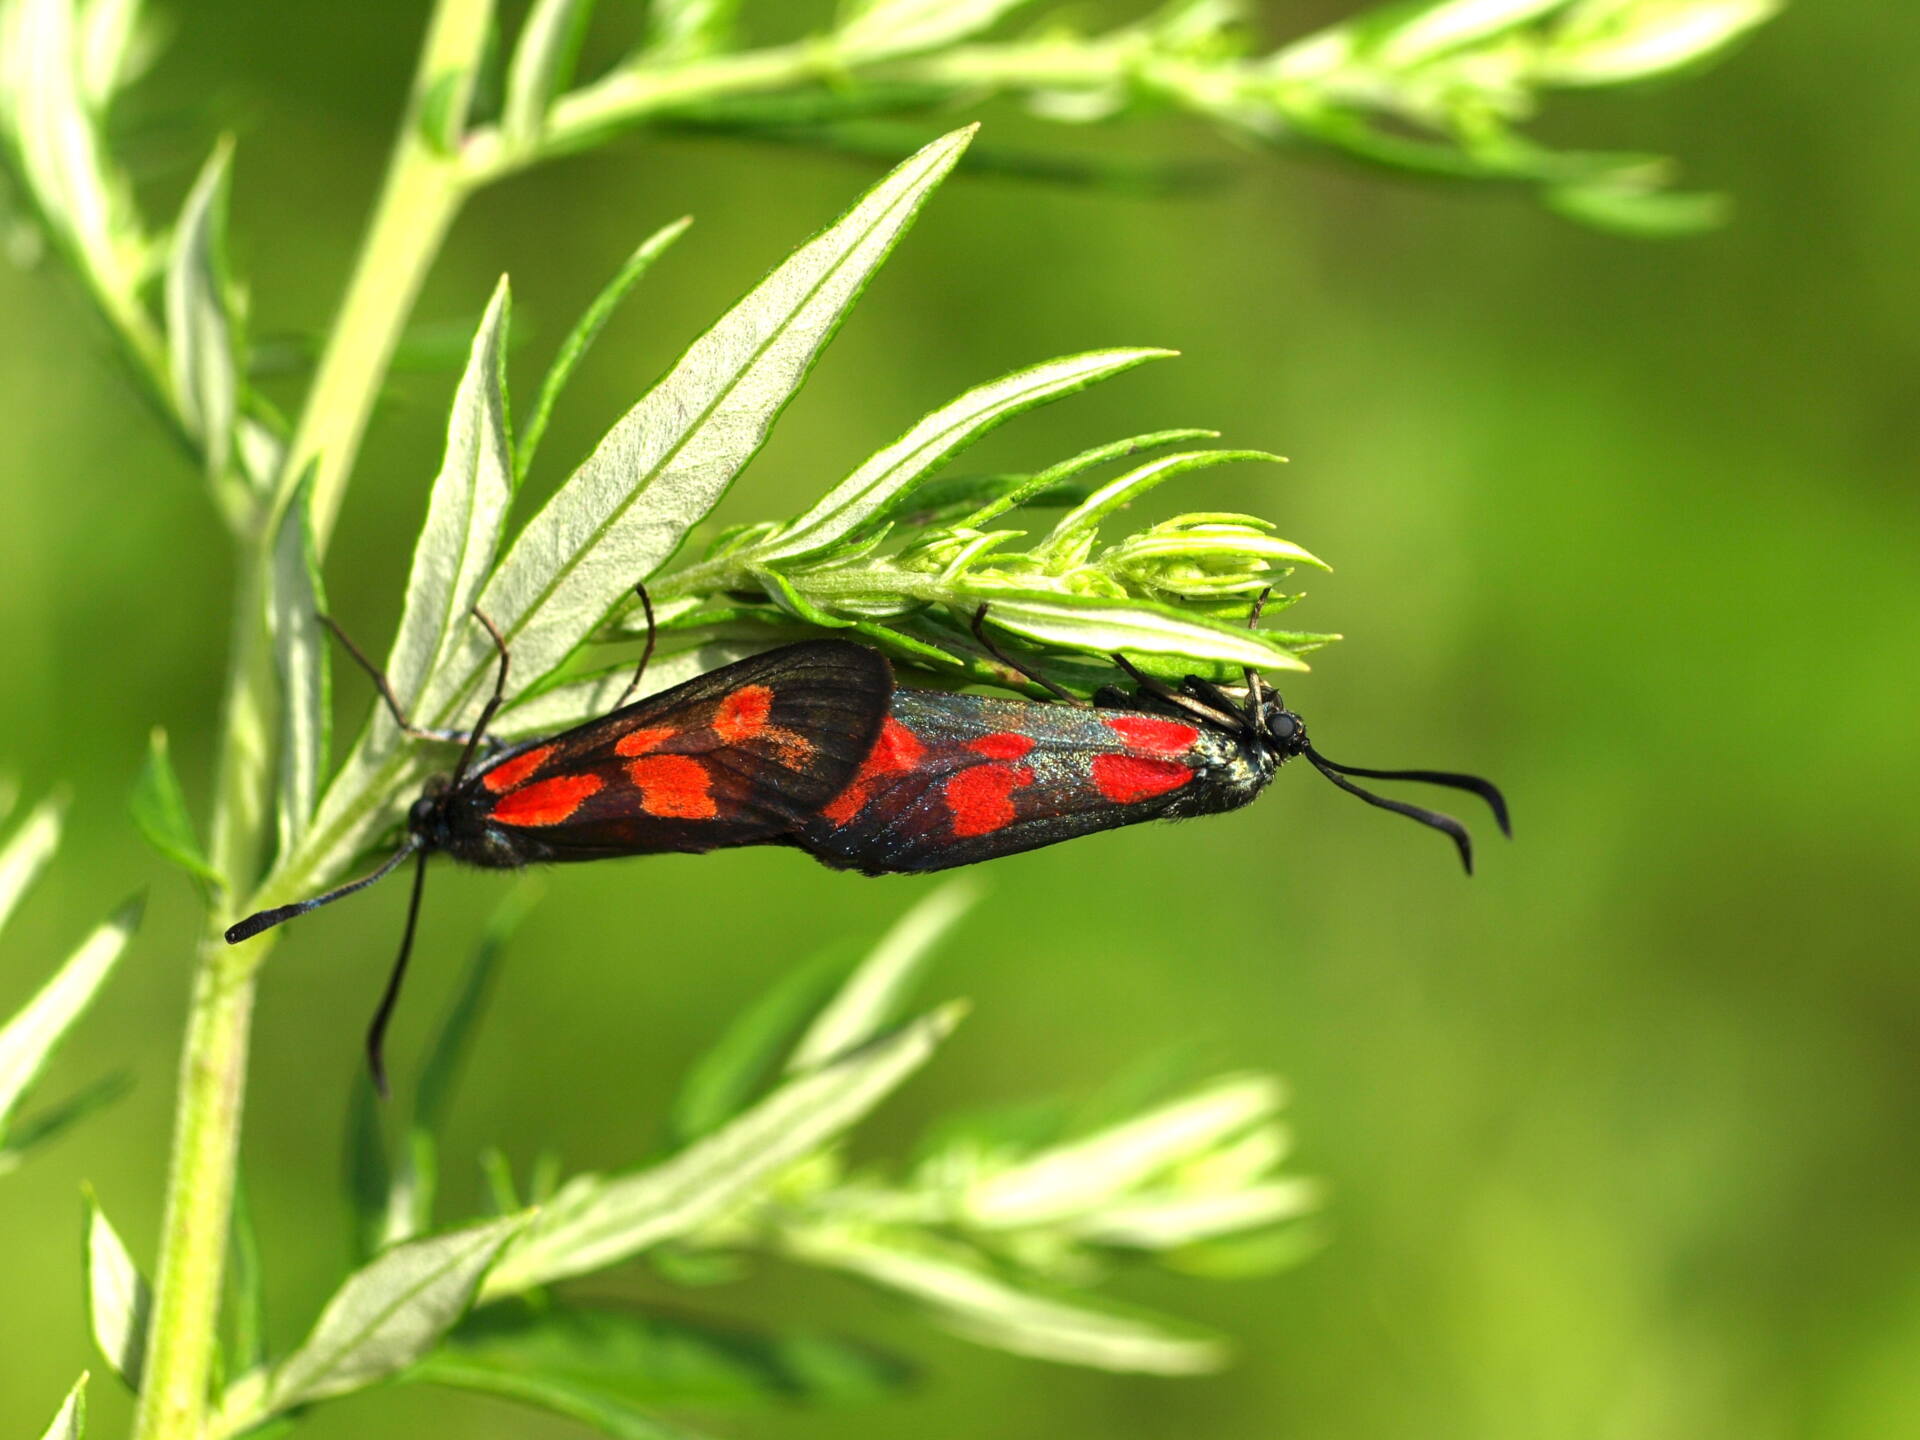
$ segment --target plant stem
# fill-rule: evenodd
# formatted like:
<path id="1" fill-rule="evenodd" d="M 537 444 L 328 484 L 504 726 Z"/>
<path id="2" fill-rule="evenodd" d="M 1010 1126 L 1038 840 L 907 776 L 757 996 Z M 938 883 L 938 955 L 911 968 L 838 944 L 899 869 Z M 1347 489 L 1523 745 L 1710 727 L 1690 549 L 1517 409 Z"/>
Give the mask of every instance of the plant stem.
<path id="1" fill-rule="evenodd" d="M 438 0 L 428 29 L 410 103 L 369 231 L 296 431 L 274 501 L 243 541 L 222 723 L 211 858 L 226 882 L 227 902 L 217 907 L 200 949 L 181 1069 L 160 1257 L 144 1375 L 134 1429 L 135 1440 L 201 1440 L 206 1424 L 240 1136 L 256 971 L 272 940 L 233 950 L 223 941 L 228 907 L 251 889 L 267 846 L 272 812 L 272 739 L 278 700 L 267 621 L 266 586 L 275 524 L 310 466 L 315 470 L 314 524 L 322 546 L 334 520 L 376 395 L 415 296 L 466 191 L 447 139 L 460 134 L 492 18 L 492 0 Z"/>
<path id="2" fill-rule="evenodd" d="M 381 196 L 290 445 L 275 511 L 286 505 L 310 465 L 316 473 L 312 504 L 316 541 L 323 553 L 372 408 L 417 293 L 469 188 L 456 153 L 492 15 L 492 0 L 439 0 L 425 39 L 409 105 L 398 135 Z"/>

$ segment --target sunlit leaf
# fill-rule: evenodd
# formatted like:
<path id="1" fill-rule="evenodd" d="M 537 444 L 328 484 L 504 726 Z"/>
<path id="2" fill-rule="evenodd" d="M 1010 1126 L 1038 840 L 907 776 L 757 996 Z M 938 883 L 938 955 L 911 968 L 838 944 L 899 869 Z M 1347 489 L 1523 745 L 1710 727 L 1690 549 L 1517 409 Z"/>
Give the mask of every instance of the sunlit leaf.
<path id="1" fill-rule="evenodd" d="M 501 125 L 509 144 L 528 141 L 538 134 L 552 100 L 568 84 L 593 0 L 536 0 L 520 32 L 508 69 Z"/>
<path id="2" fill-rule="evenodd" d="M 1161 1251 L 1263 1229 L 1306 1215 L 1319 1206 L 1323 1190 L 1317 1183 L 1303 1179 L 1286 1179 L 1214 1194 L 1143 1196 L 1132 1202 L 1104 1207 L 1074 1225 L 1074 1233 L 1085 1241 L 1114 1247 Z"/>
<path id="3" fill-rule="evenodd" d="M 296 489 L 281 520 L 272 553 L 269 623 L 280 686 L 279 794 L 276 815 L 282 854 L 298 844 L 314 811 L 326 771 L 331 722 L 329 638 L 317 618 L 325 611 L 317 547 L 310 516 L 311 473 Z"/>
<path id="4" fill-rule="evenodd" d="M 795 1047 L 786 1066 L 795 1075 L 815 1069 L 864 1044 L 897 1020 L 905 1001 L 942 940 L 979 900 L 982 887 L 968 878 L 949 880 L 928 892 L 894 924 L 820 1013 Z"/>
<path id="5" fill-rule="evenodd" d="M 91 1194 L 86 1201 L 87 1227 L 86 1269 L 90 1324 L 94 1340 L 105 1359 L 134 1392 L 139 1390 L 147 1342 L 153 1294 L 118 1235 Z"/>
<path id="6" fill-rule="evenodd" d="M 598 1269 L 687 1232 L 727 1210 L 772 1175 L 835 1138 L 869 1112 L 925 1062 L 961 1017 L 961 1007 L 949 1005 L 785 1085 L 724 1127 L 653 1167 L 619 1177 L 581 1176 L 566 1184 L 489 1277 L 483 1293 L 489 1300 L 553 1280 Z"/>
<path id="7" fill-rule="evenodd" d="M 1093 352 L 1059 359 L 1007 375 L 972 390 L 919 421 L 907 434 L 870 458 L 791 525 L 757 549 L 766 560 L 788 560 L 812 554 L 842 540 L 904 500 L 920 480 L 951 457 L 1007 419 L 1150 361 L 1171 356 L 1176 352 L 1150 349 L 1124 349 Z"/>
<path id="8" fill-rule="evenodd" d="M 26 892 L 51 860 L 59 844 L 65 801 L 57 797 L 42 801 L 18 826 L 0 849 L 0 929 L 4 926 Z"/>
<path id="9" fill-rule="evenodd" d="M 864 61 L 902 56 L 949 45 L 983 31 L 1030 0 L 856 0 L 848 6 L 848 16 L 834 34 L 834 44 L 842 54 Z"/>
<path id="10" fill-rule="evenodd" d="M 89 1377 L 84 1371 L 67 1395 L 59 1411 L 43 1436 L 41 1440 L 84 1440 L 86 1429 L 86 1388 Z"/>
<path id="11" fill-rule="evenodd" d="M 275 1369 L 263 1399 L 260 1418 L 327 1396 L 360 1388 L 407 1367 L 427 1353 L 468 1308 L 481 1277 L 526 1217 L 519 1215 L 483 1223 L 443 1235 L 406 1242 L 386 1250 L 347 1279 L 326 1306 L 305 1343 Z"/>
<path id="12" fill-rule="evenodd" d="M 1284 1101 L 1284 1090 L 1268 1076 L 1229 1076 L 1196 1093 L 1079 1140 L 1050 1148 L 984 1180 L 969 1193 L 965 1204 L 971 1221 L 982 1226 L 1009 1227 L 1046 1223 L 1090 1211 L 1182 1161 L 1201 1154 L 1277 1113 Z"/>
<path id="13" fill-rule="evenodd" d="M 731 38 L 741 0 L 653 0 L 647 7 L 648 33 L 647 50 L 650 59 L 663 60 L 693 59 L 725 48 Z"/>
<path id="14" fill-rule="evenodd" d="M 143 0 L 84 0 L 79 15 L 81 86 L 87 102 L 94 113 L 104 115 L 113 97 L 131 77 L 143 47 L 138 44 L 142 19 Z"/>
<path id="15" fill-rule="evenodd" d="M 1185 1324 L 1071 1296 L 989 1269 L 963 1249 L 921 1235 L 820 1226 L 786 1233 L 782 1247 L 797 1259 L 841 1270 L 924 1303 L 939 1322 L 967 1339 L 1012 1353 L 1105 1370 L 1173 1375 L 1205 1373 L 1222 1367 L 1228 1356 L 1220 1339 Z"/>
<path id="16" fill-rule="evenodd" d="M 1042 496 L 1079 478 L 1094 468 L 1152 450 L 1196 440 L 1217 438 L 1218 431 L 1188 428 L 1149 433 L 1094 447 L 1030 476 L 1020 485 L 1011 487 L 956 523 L 956 528 L 977 529 L 1006 511 L 1037 502 Z"/>
<path id="17" fill-rule="evenodd" d="M 230 308 L 231 290 L 226 269 L 225 236 L 231 143 L 223 140 L 212 153 L 187 197 L 174 230 L 167 265 L 165 292 L 170 375 L 176 406 L 190 434 L 199 440 L 209 474 L 217 477 L 226 471 L 233 447 L 242 365 L 238 352 L 238 326 Z"/>
<path id="18" fill-rule="evenodd" d="M 117 1072 L 103 1077 L 53 1104 L 40 1107 L 6 1127 L 4 1143 L 0 1147 L 0 1175 L 14 1169 L 29 1153 L 50 1142 L 88 1116 L 125 1096 L 132 1088 L 132 1076 L 126 1072 Z"/>
<path id="19" fill-rule="evenodd" d="M 1285 462 L 1281 457 L 1256 450 L 1181 452 L 1146 463 L 1105 484 L 1056 523 L 1045 540 L 1033 548 L 1036 555 L 1060 554 L 1080 538 L 1092 534 L 1108 516 L 1170 478 L 1198 469 L 1245 461 Z"/>
<path id="20" fill-rule="evenodd" d="M 113 970 L 139 921 L 143 903 L 138 898 L 125 904 L 81 945 L 47 984 L 4 1027 L 0 1027 L 0 1130 L 5 1124 L 54 1051 L 86 1009 Z"/>

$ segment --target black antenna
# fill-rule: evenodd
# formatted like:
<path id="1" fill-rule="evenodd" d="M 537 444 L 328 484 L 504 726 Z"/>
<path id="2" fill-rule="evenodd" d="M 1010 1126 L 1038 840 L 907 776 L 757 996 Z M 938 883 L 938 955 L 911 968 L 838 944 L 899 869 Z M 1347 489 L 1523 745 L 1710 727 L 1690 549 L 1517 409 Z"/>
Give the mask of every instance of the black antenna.
<path id="1" fill-rule="evenodd" d="M 418 842 L 411 838 L 372 873 L 313 898 L 257 912 L 237 922 L 224 932 L 228 944 L 237 944 L 297 916 L 346 897 L 383 879 L 419 848 Z"/>
<path id="2" fill-rule="evenodd" d="M 1462 822 L 1442 813 L 1373 793 L 1343 777 L 1351 775 L 1377 779 L 1403 779 L 1445 786 L 1477 794 L 1488 803 L 1503 834 L 1511 838 L 1511 826 L 1504 796 L 1494 784 L 1479 777 L 1453 772 L 1421 770 L 1390 771 L 1344 766 L 1328 760 L 1309 745 L 1304 752 L 1324 777 L 1343 790 L 1372 805 L 1398 813 L 1448 835 L 1455 843 L 1467 874 L 1473 874 L 1472 841 Z"/>
<path id="3" fill-rule="evenodd" d="M 373 1081 L 382 1101 L 391 1097 L 384 1059 L 385 1034 L 396 1006 L 408 966 L 422 900 L 428 855 L 422 850 L 418 859 L 401 946 L 367 1033 L 366 1048 Z"/>

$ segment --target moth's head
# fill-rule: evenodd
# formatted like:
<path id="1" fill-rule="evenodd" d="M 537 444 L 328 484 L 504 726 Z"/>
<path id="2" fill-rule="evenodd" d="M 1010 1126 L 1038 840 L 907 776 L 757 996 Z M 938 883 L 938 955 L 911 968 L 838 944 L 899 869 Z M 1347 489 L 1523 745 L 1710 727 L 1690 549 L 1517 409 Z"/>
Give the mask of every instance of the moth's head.
<path id="1" fill-rule="evenodd" d="M 1281 762 L 1307 751 L 1309 744 L 1305 722 L 1299 715 L 1288 708 L 1279 693 L 1268 690 L 1259 699 L 1255 728 Z"/>
<path id="2" fill-rule="evenodd" d="M 449 782 L 446 776 L 436 776 L 428 782 L 420 797 L 414 801 L 408 812 L 407 829 L 409 835 L 423 842 L 430 848 L 437 848 L 444 837 L 445 813 L 449 791 Z"/>

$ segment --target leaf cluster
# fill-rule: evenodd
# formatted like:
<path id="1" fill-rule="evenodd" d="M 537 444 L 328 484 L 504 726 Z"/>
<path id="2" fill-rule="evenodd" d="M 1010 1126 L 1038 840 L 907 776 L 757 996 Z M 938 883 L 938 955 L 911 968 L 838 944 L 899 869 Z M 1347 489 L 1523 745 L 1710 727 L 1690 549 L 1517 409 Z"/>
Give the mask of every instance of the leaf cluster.
<path id="1" fill-rule="evenodd" d="M 499 956 L 529 904 L 519 892 L 497 914 L 421 1066 L 408 1118 L 386 1136 L 365 1084 L 356 1091 L 347 1179 L 362 1255 L 291 1351 L 277 1354 L 265 1343 L 263 1278 L 244 1205 L 237 1213 L 233 1248 L 239 1264 L 228 1369 L 212 1434 L 232 1437 L 390 1378 L 465 1388 L 545 1408 L 625 1438 L 691 1433 L 664 1423 L 658 1410 L 781 1403 L 839 1403 L 882 1395 L 912 1376 L 911 1364 L 865 1342 L 812 1331 L 767 1332 L 576 1296 L 563 1283 L 641 1258 L 669 1281 L 701 1287 L 737 1277 L 759 1255 L 848 1275 L 903 1299 L 964 1338 L 1019 1354 L 1113 1370 L 1185 1375 L 1218 1367 L 1226 1346 L 1196 1326 L 1107 1300 L 1096 1289 L 1119 1266 L 1149 1262 L 1189 1274 L 1244 1275 L 1290 1263 L 1311 1250 L 1316 1186 L 1276 1173 L 1287 1152 L 1279 1084 L 1261 1075 L 1224 1076 L 1115 1114 L 1052 1103 L 1046 1125 L 991 1115 L 941 1129 L 897 1179 L 846 1160 L 846 1136 L 930 1060 L 963 1014 L 952 1002 L 915 1014 L 911 998 L 938 945 L 978 897 L 964 880 L 933 890 L 855 964 L 830 951 L 800 969 L 737 1020 L 686 1076 L 657 1156 L 626 1171 L 567 1175 L 551 1156 L 537 1158 L 525 1191 L 497 1151 L 481 1157 L 496 1213 L 446 1224 L 436 1215 L 443 1129 Z M 114 1371 L 137 1389 L 152 1297 L 145 1278 L 98 1205 L 89 1201 L 86 1252 L 90 1316 L 97 1345 Z"/>

